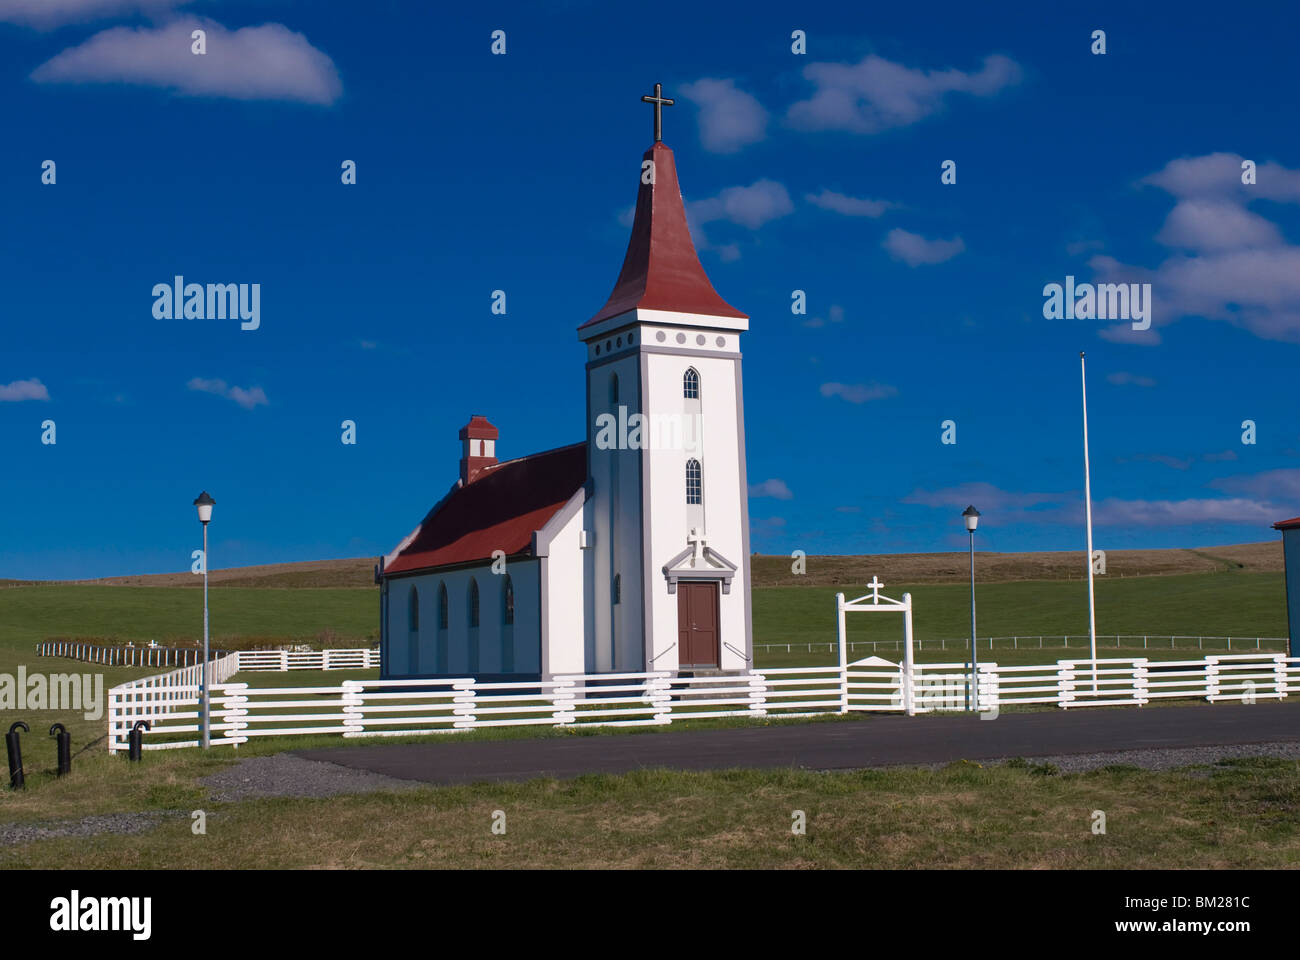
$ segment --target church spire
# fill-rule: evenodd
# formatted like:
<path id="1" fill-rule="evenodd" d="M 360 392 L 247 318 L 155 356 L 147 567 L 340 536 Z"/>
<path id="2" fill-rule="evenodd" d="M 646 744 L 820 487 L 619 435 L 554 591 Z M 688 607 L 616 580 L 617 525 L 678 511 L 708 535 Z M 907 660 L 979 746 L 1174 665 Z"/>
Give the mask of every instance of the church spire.
<path id="1" fill-rule="evenodd" d="M 593 318 L 581 326 L 581 330 L 637 308 L 745 319 L 746 315 L 724 301 L 715 290 L 704 271 L 690 235 L 672 150 L 658 138 L 662 132 L 661 107 L 673 101 L 661 97 L 661 85 L 657 84 L 655 97 L 641 98 L 655 105 L 656 142 L 644 153 L 634 221 L 623 266 L 615 286 L 603 308 Z"/>

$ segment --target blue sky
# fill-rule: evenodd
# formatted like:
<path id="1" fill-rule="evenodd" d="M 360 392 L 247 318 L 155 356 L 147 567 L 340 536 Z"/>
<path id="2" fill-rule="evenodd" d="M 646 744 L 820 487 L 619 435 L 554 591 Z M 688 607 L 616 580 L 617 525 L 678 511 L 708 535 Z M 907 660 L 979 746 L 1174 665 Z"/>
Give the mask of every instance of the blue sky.
<path id="1" fill-rule="evenodd" d="M 641 154 L 651 141 L 651 109 L 638 101 L 658 80 L 677 101 L 664 117 L 704 265 L 720 294 L 753 317 L 743 341 L 753 548 L 763 552 L 923 552 L 964 546 L 959 513 L 971 501 L 985 513 L 978 545 L 996 551 L 1083 548 L 1078 351 L 1087 350 L 1097 546 L 1104 548 L 1194 546 L 1271 539 L 1270 521 L 1300 514 L 1300 431 L 1293 394 L 1300 339 L 1300 136 L 1294 123 L 1293 4 L 1260 4 L 1241 17 L 1179 4 L 983 5 L 748 4 L 614 5 L 579 2 L 455 8 L 411 2 L 0 0 L 0 84 L 4 105 L 0 430 L 0 577 L 67 578 L 185 569 L 199 534 L 190 500 L 206 487 L 215 497 L 214 567 L 387 552 L 456 479 L 457 429 L 478 412 L 500 427 L 503 458 L 583 438 L 583 353 L 574 329 L 604 304 L 622 261 Z M 1115 322 L 1043 319 L 1043 288 L 1066 277 L 1153 283 L 1153 327 L 1141 334 Z M 261 283 L 261 327 L 249 332 L 233 320 L 155 319 L 152 288 L 180 274 L 193 283 Z M 193 28 L 207 30 L 207 55 L 188 51 Z M 1240 184 L 1241 159 L 1257 163 L 1257 184 Z M 357 445 L 340 443 L 342 420 L 357 422 Z M 507 291 L 507 315 L 489 312 L 495 289 Z M 940 183 L 941 162 L 957 161 L 957 183 Z M 357 184 L 340 183 L 342 161 L 357 162 Z M 941 444 L 941 422 L 957 422 L 957 444 Z M 808 314 L 790 312 L 795 289 L 807 292 Z M 1106 54 L 1090 53 L 1094 29 L 1106 30 Z M 506 31 L 506 55 L 490 53 L 495 29 Z M 791 52 L 793 30 L 806 31 L 807 54 Z M 56 444 L 41 444 L 42 421 L 56 422 Z M 41 184 L 44 160 L 55 160 L 57 183 Z M 1241 443 L 1245 419 L 1256 421 L 1257 443 Z"/>

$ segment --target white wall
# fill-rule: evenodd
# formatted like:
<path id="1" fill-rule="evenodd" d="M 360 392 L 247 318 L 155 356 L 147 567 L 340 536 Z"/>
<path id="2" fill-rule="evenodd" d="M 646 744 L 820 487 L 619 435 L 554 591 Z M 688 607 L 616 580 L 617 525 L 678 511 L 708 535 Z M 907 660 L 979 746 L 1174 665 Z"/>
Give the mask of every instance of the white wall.
<path id="1" fill-rule="evenodd" d="M 578 509 L 561 527 L 550 544 L 545 561 L 547 595 L 546 612 L 547 634 L 547 650 L 543 652 L 541 671 L 544 678 L 560 674 L 579 674 L 587 672 L 584 640 L 587 635 L 587 605 L 584 599 L 584 572 L 588 551 L 580 547 L 580 535 L 584 527 L 585 509 Z"/>
<path id="2" fill-rule="evenodd" d="M 635 353 L 591 369 L 588 374 L 590 419 L 588 436 L 594 496 L 584 506 L 585 523 L 593 538 L 583 565 L 591 586 L 586 602 L 585 672 L 634 671 L 643 669 L 642 559 L 641 496 L 641 452 L 635 449 L 601 449 L 595 445 L 597 417 L 608 412 L 619 419 L 621 405 L 629 418 L 642 410 L 639 355 Z M 613 577 L 620 576 L 622 598 L 617 605 L 612 602 Z M 610 379 L 616 374 L 619 380 L 618 402 L 610 401 Z"/>
<path id="3" fill-rule="evenodd" d="M 740 359 L 733 351 L 738 338 L 733 332 L 724 339 L 734 346 L 731 351 L 719 350 L 717 356 L 678 356 L 656 352 L 647 356 L 649 413 L 690 414 L 695 405 L 683 398 L 682 377 L 689 366 L 700 374 L 701 449 L 696 452 L 673 449 L 648 450 L 651 545 L 651 656 L 656 669 L 677 669 L 678 660 L 677 594 L 669 595 L 661 567 L 688 546 L 686 537 L 693 523 L 699 523 L 699 512 L 688 509 L 685 493 L 685 464 L 692 456 L 701 461 L 703 486 L 703 525 L 709 546 L 738 566 L 730 594 L 720 595 L 720 666 L 724 669 L 743 669 L 748 665 L 744 658 L 728 649 L 726 643 L 752 657 L 746 634 L 745 595 L 749 585 L 744 581 L 746 481 L 741 468 L 737 416 L 736 375 Z M 690 346 L 698 332 L 691 329 Z M 647 333 L 645 343 L 653 342 Z"/>
<path id="4" fill-rule="evenodd" d="M 503 673 L 503 595 L 505 576 L 492 573 L 490 563 L 479 567 L 443 573 L 434 572 L 389 580 L 389 629 L 387 661 L 390 678 L 437 673 L 437 633 L 439 584 L 445 584 L 448 592 L 447 673 L 463 676 L 469 673 L 470 630 L 468 624 L 470 578 L 475 578 L 479 589 L 480 613 L 478 633 L 479 673 Z M 514 619 L 511 648 L 514 653 L 513 673 L 534 674 L 540 672 L 540 626 L 539 561 L 532 559 L 508 563 L 505 573 L 509 575 L 514 589 Z M 411 589 L 418 589 L 419 631 L 415 674 L 409 671 L 408 613 Z"/>

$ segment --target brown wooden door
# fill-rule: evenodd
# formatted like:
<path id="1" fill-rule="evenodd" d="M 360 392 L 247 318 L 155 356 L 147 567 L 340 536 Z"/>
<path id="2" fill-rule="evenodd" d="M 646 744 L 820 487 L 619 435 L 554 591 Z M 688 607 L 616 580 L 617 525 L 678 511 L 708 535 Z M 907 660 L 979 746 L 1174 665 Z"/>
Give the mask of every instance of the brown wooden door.
<path id="1" fill-rule="evenodd" d="M 707 583 L 680 581 L 678 585 L 679 664 L 684 667 L 718 666 L 720 649 L 718 587 L 716 583 Z"/>

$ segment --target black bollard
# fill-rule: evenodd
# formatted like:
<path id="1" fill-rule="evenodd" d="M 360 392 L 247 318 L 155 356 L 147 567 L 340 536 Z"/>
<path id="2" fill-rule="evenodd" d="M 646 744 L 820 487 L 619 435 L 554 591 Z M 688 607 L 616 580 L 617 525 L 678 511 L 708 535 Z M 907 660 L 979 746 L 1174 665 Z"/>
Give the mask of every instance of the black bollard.
<path id="1" fill-rule="evenodd" d="M 54 723 L 50 729 L 50 735 L 56 737 L 57 747 L 57 775 L 61 776 L 71 773 L 71 737 L 62 723 Z"/>
<path id="2" fill-rule="evenodd" d="M 22 721 L 18 721 L 12 724 L 6 736 L 6 741 L 11 782 L 11 789 L 21 789 L 25 787 L 25 783 L 18 730 L 20 728 L 25 732 L 30 732 L 28 725 Z"/>
<path id="3" fill-rule="evenodd" d="M 139 762 L 142 758 L 142 742 L 143 732 L 140 728 L 150 729 L 150 722 L 146 720 L 139 720 L 130 731 L 128 737 L 128 756 L 129 760 Z"/>

